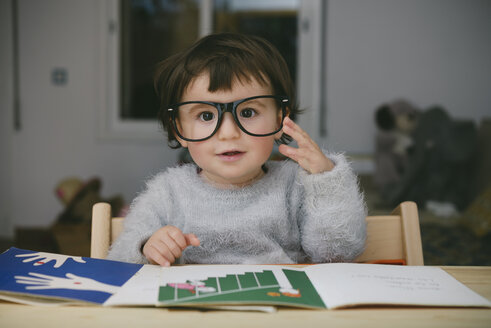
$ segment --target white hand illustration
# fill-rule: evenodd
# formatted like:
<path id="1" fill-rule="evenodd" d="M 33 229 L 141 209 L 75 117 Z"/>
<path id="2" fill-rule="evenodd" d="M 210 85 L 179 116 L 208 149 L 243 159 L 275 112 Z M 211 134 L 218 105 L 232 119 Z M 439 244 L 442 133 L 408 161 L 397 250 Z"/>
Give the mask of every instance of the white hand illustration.
<path id="1" fill-rule="evenodd" d="M 88 278 L 82 277 L 69 273 L 66 274 L 66 278 L 59 277 L 30 272 L 28 276 L 15 276 L 16 283 L 28 285 L 26 289 L 31 290 L 58 289 L 88 290 L 105 292 L 113 294 L 119 289 L 119 286 L 110 285 Z"/>
<path id="2" fill-rule="evenodd" d="M 21 262 L 30 262 L 35 261 L 32 266 L 37 266 L 45 264 L 53 260 L 55 261 L 54 268 L 58 268 L 64 264 L 66 260 L 70 258 L 77 262 L 81 263 L 85 263 L 87 262 L 80 257 L 76 256 L 71 256 L 41 252 L 34 252 L 36 253 L 22 254 L 16 255 L 16 257 L 25 257 L 27 258 Z"/>

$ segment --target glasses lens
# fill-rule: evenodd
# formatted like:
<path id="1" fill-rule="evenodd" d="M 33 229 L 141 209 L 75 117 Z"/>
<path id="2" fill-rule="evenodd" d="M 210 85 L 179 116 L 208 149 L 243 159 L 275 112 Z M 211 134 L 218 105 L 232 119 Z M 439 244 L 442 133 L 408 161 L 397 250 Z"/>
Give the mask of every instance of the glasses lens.
<path id="1" fill-rule="evenodd" d="M 239 104 L 236 109 L 237 117 L 242 127 L 249 133 L 257 135 L 265 135 L 274 133 L 280 130 L 283 116 L 281 102 L 275 98 L 265 97 L 263 98 L 256 98 L 245 101 Z"/>
<path id="2" fill-rule="evenodd" d="M 179 134 L 186 139 L 197 140 L 209 137 L 215 129 L 218 121 L 218 110 L 212 105 L 200 103 L 187 103 L 189 104 L 180 105 L 177 110 L 176 123 Z"/>

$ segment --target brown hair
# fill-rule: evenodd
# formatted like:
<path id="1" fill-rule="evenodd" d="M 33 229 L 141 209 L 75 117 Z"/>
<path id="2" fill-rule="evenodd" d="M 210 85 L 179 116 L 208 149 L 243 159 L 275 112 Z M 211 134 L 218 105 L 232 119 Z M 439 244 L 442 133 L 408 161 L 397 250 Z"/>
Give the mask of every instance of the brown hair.
<path id="1" fill-rule="evenodd" d="M 296 102 L 295 88 L 291 79 L 288 68 L 283 58 L 276 48 L 267 41 L 259 37 L 232 33 L 221 33 L 207 36 L 199 40 L 189 48 L 179 53 L 174 55 L 159 63 L 155 75 L 154 84 L 160 103 L 159 119 L 168 136 L 168 143 L 171 148 L 177 148 L 181 147 L 174 134 L 172 123 L 168 110 L 170 106 L 181 101 L 182 96 L 192 80 L 204 72 L 209 73 L 210 80 L 208 91 L 213 92 L 220 90 L 230 90 L 235 79 L 248 82 L 253 78 L 259 83 L 270 86 L 274 95 L 287 96 L 289 100 L 289 115 L 292 120 L 300 111 Z M 284 143 L 291 141 L 291 136 L 283 134 L 279 142 Z"/>

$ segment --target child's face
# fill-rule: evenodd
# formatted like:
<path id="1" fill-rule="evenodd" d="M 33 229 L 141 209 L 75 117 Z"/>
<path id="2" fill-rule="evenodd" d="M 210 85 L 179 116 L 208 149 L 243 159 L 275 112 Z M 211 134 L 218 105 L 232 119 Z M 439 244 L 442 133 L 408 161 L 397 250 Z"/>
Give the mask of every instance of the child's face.
<path id="1" fill-rule="evenodd" d="M 272 152 L 275 140 L 281 137 L 281 131 L 274 135 L 263 137 L 254 137 L 243 132 L 236 124 L 231 113 L 227 112 L 224 116 L 221 125 L 216 133 L 208 140 L 197 142 L 190 142 L 177 138 L 183 147 L 187 147 L 195 163 L 202 169 L 202 173 L 209 180 L 217 184 L 234 185 L 246 185 L 262 174 L 262 166 L 267 160 Z M 209 81 L 208 74 L 202 74 L 190 83 L 183 95 L 181 101 L 206 101 L 226 103 L 249 97 L 273 94 L 270 86 L 263 86 L 253 79 L 249 82 L 242 83 L 235 79 L 231 90 L 219 90 L 213 93 L 208 91 Z"/>

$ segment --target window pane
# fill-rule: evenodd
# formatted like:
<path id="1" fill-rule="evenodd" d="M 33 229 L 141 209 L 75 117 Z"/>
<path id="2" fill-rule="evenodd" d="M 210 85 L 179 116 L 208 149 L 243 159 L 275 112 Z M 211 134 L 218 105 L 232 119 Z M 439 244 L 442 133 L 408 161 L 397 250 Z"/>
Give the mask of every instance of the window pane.
<path id="1" fill-rule="evenodd" d="M 199 0 L 123 0 L 121 4 L 122 74 L 122 102 L 121 115 L 122 119 L 155 119 L 158 111 L 158 100 L 153 87 L 153 74 L 157 63 L 162 60 L 192 44 L 198 38 L 199 10 Z"/>
<path id="2" fill-rule="evenodd" d="M 297 20 L 300 0 L 214 0 L 214 32 L 236 32 L 260 36 L 266 39 L 276 46 L 285 59 L 289 68 L 292 79 L 296 82 L 297 45 Z"/>

